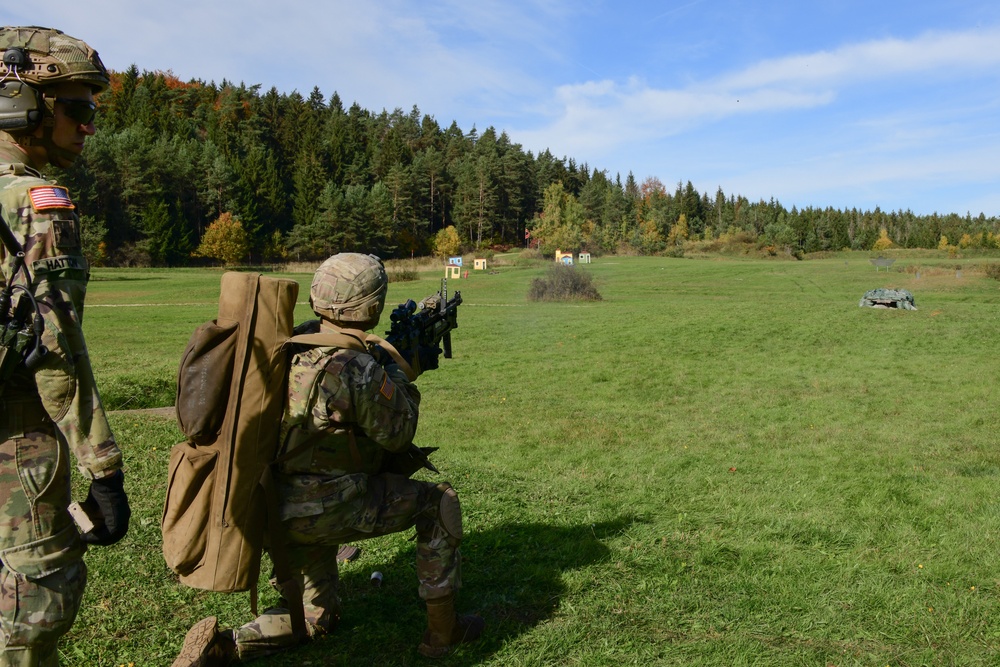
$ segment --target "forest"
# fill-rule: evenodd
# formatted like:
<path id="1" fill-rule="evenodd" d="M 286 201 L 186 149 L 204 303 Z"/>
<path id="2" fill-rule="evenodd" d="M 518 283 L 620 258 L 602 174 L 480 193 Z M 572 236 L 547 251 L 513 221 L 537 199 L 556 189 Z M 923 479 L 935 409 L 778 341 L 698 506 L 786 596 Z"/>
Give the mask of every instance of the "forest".
<path id="1" fill-rule="evenodd" d="M 229 82 L 182 81 L 169 72 L 140 72 L 136 66 L 112 74 L 112 87 L 99 97 L 98 133 L 88 140 L 82 159 L 58 178 L 67 184 L 81 212 L 85 250 L 95 265 L 175 266 L 224 259 L 208 242 L 212 230 L 237 229 L 240 264 L 320 259 L 340 251 L 372 252 L 386 259 L 455 251 L 531 245 L 550 255 L 555 250 L 634 254 L 675 254 L 688 242 L 733 239 L 795 254 L 846 249 L 998 247 L 998 218 L 954 213 L 919 215 L 906 211 L 784 207 L 778 200 L 754 201 L 730 192 L 702 193 L 680 179 L 671 191 L 657 177 L 614 174 L 547 151 L 534 155 L 497 128 L 463 130 L 453 121 L 446 127 L 417 109 L 373 112 L 355 103 L 346 109 L 337 92 L 327 98 L 317 87 L 307 96 Z"/>

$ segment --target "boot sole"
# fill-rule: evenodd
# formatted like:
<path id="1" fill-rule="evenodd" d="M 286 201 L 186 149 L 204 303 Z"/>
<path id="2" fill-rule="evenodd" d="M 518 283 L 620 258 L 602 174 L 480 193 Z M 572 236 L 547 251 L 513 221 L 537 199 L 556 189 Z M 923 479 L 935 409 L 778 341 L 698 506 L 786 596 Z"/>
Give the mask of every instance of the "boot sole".
<path id="1" fill-rule="evenodd" d="M 190 628 L 187 634 L 181 651 L 170 667 L 208 667 L 204 661 L 204 654 L 217 632 L 217 618 L 213 616 L 203 619 Z"/>

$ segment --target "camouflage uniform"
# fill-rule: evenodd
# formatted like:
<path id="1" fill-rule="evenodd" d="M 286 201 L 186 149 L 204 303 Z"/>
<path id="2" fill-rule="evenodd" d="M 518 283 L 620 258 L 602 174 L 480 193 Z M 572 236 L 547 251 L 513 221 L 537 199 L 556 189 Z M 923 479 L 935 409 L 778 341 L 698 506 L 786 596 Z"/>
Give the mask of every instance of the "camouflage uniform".
<path id="1" fill-rule="evenodd" d="M 394 363 L 382 368 L 370 354 L 353 350 L 324 347 L 302 349 L 293 359 L 289 380 L 288 407 L 282 428 L 284 451 L 293 453 L 281 466 L 278 482 L 282 498 L 281 512 L 288 535 L 289 559 L 304 588 L 305 616 L 312 634 L 330 631 L 339 617 L 337 545 L 416 528 L 419 595 L 429 601 L 452 594 L 460 585 L 461 519 L 457 496 L 450 485 L 412 480 L 404 476 L 379 472 L 385 451 L 401 451 L 410 447 L 417 425 L 420 392 Z M 274 609 L 234 632 L 240 659 L 249 660 L 293 644 L 287 612 Z"/>
<path id="2" fill-rule="evenodd" d="M 4 386 L 0 395 L 0 609 L 0 665 L 57 665 L 56 641 L 73 625 L 87 577 L 83 559 L 85 548 L 66 509 L 70 501 L 70 450 L 85 478 L 101 478 L 121 467 L 121 454 L 111 432 L 97 391 L 81 327 L 82 312 L 89 269 L 81 252 L 79 220 L 70 203 L 58 206 L 33 204 L 30 188 L 52 185 L 24 163 L 25 157 L 15 144 L 0 140 L 0 215 L 25 250 L 26 262 L 34 281 L 33 289 L 46 324 L 42 341 L 50 350 L 45 362 L 33 373 L 21 367 Z M 0 246 L 0 290 L 10 280 L 23 281 L 23 274 L 12 277 L 13 257 Z"/>

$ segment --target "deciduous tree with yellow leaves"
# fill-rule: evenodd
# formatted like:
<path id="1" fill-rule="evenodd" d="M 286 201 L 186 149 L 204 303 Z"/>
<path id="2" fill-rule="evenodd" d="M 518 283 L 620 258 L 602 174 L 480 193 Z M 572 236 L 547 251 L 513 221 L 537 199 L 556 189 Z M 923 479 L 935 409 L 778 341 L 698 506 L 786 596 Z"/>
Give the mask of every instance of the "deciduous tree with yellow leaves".
<path id="1" fill-rule="evenodd" d="M 228 211 L 220 215 L 207 229 L 198 248 L 191 254 L 195 256 L 213 258 L 221 261 L 228 266 L 237 264 L 249 253 L 249 239 L 239 220 L 233 217 Z"/>

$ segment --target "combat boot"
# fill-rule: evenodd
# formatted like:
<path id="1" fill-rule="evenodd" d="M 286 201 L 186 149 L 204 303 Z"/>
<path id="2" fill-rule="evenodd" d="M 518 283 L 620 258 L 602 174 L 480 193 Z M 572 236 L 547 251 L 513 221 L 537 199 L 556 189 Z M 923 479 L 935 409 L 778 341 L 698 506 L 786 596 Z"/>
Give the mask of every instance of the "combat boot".
<path id="1" fill-rule="evenodd" d="M 428 627 L 418 648 L 418 652 L 426 657 L 437 658 L 444 656 L 457 644 L 475 641 L 482 634 L 485 624 L 481 617 L 475 614 L 459 615 L 455 612 L 453 592 L 445 597 L 427 601 Z"/>
<path id="2" fill-rule="evenodd" d="M 188 631 L 181 651 L 171 667 L 224 667 L 238 662 L 237 648 L 232 631 L 219 632 L 216 617 L 212 616 L 201 620 Z"/>

